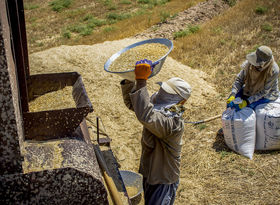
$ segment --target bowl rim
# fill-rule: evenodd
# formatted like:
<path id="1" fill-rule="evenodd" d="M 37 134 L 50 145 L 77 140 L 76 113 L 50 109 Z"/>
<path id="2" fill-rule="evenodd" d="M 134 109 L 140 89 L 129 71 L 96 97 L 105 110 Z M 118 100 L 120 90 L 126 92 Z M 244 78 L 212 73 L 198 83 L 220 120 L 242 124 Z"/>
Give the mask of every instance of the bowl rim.
<path id="1" fill-rule="evenodd" d="M 171 40 L 164 38 L 151 38 L 153 39 L 142 40 L 144 41 L 137 42 L 126 47 L 122 49 L 114 54 L 108 59 L 104 65 L 104 69 L 106 72 L 113 73 L 125 73 L 133 71 L 134 69 L 123 71 L 110 71 L 109 68 L 113 61 L 114 61 L 123 53 L 130 49 L 140 45 L 151 43 L 159 43 L 167 46 L 169 49 L 167 53 L 159 59 L 153 62 L 154 63 L 155 63 L 159 62 L 167 57 L 172 50 L 173 48 L 173 43 Z"/>

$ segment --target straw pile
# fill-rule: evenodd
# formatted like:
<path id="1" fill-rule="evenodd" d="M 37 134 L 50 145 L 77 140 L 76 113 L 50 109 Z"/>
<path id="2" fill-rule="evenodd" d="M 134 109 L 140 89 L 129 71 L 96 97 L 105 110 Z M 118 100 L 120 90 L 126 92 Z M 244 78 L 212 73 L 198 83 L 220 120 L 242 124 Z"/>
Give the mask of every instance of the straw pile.
<path id="1" fill-rule="evenodd" d="M 151 60 L 153 62 L 157 60 L 158 60 L 165 55 L 168 51 L 169 50 L 167 46 L 157 43 L 148 43 L 150 44 L 145 44 L 137 46 L 128 50 L 120 55 L 110 66 L 109 69 L 112 71 L 125 71 L 134 69 L 135 63 L 140 60 L 145 59 Z"/>
<path id="2" fill-rule="evenodd" d="M 219 133 L 222 122 L 218 119 L 208 123 L 195 126 L 186 123 L 181 162 L 180 183 L 175 203 L 176 205 L 193 204 L 280 204 L 280 186 L 278 182 L 280 177 L 280 163 L 279 154 L 272 154 L 268 153 L 262 154 L 256 153 L 252 161 L 229 150 L 225 144 L 223 138 Z M 111 147 L 121 166 L 122 170 L 138 171 L 141 149 L 140 143 L 142 126 L 136 119 L 135 114 L 127 109 L 123 102 L 119 83 L 121 79 L 116 75 L 104 71 L 103 66 L 110 56 L 125 47 L 139 41 L 139 39 L 125 39 L 117 41 L 107 42 L 90 46 L 62 46 L 30 55 L 30 68 L 32 73 L 62 72 L 77 71 L 82 75 L 86 90 L 95 110 L 93 114 L 88 115 L 93 122 L 96 116 L 101 117 L 107 133 L 112 140 Z M 187 81 L 193 87 L 193 92 L 186 105 L 185 117 L 189 120 L 194 121 L 204 119 L 222 113 L 225 108 L 225 102 L 226 96 L 221 95 L 215 91 L 214 86 L 208 83 L 208 75 L 201 71 L 192 69 L 178 62 L 168 56 L 160 72 L 160 73 L 148 80 L 148 88 L 151 95 L 159 88 L 154 82 L 164 81 L 172 77 L 179 77 Z"/>
<path id="3" fill-rule="evenodd" d="M 112 149 L 120 164 L 122 170 L 138 171 L 141 148 L 140 143 L 142 126 L 137 120 L 134 113 L 128 110 L 124 104 L 121 93 L 120 84 L 121 79 L 118 75 L 105 72 L 103 68 L 105 63 L 109 57 L 123 48 L 139 41 L 139 39 L 124 39 L 119 41 L 107 42 L 90 46 L 62 46 L 30 55 L 30 70 L 32 74 L 39 73 L 47 73 L 70 72 L 75 71 L 81 74 L 87 93 L 95 111 L 88 116 L 94 123 L 97 115 L 101 118 L 102 122 L 99 128 L 104 129 L 103 124 L 106 132 L 112 140 L 111 145 Z M 191 110 L 195 110 L 204 106 L 207 102 L 207 98 L 217 95 L 214 88 L 203 79 L 207 79 L 207 75 L 200 71 L 192 69 L 176 61 L 168 56 L 160 72 L 155 76 L 148 80 L 148 89 L 151 94 L 160 89 L 156 82 L 161 81 L 165 81 L 172 77 L 180 77 L 189 83 L 192 87 L 193 92 L 186 105 L 188 115 Z"/>

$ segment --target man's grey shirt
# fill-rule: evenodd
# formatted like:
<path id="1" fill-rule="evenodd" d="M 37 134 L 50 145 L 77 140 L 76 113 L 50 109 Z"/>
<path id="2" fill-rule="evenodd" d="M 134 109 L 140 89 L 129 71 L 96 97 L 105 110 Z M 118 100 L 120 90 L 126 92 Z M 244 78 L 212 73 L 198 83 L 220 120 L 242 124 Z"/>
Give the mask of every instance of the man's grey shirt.
<path id="1" fill-rule="evenodd" d="M 261 98 L 265 98 L 271 100 L 275 100 L 277 99 L 279 95 L 278 80 L 279 72 L 279 68 L 276 62 L 274 60 L 272 67 L 272 75 L 267 79 L 263 90 L 260 91 L 254 95 L 249 97 L 247 100 L 251 103 L 255 102 L 261 99 Z M 249 66 L 249 62 L 246 60 L 241 66 L 242 69 L 237 76 L 237 77 L 232 87 L 232 93 L 236 95 L 243 86 L 245 82 L 246 72 L 246 67 Z"/>
<path id="2" fill-rule="evenodd" d="M 168 117 L 159 112 L 154 109 L 154 105 L 150 103 L 150 99 L 146 86 L 136 91 L 133 91 L 133 87 L 134 83 L 129 83 L 127 84 L 121 84 L 124 102 L 127 107 L 135 112 L 137 118 L 143 126 L 142 137 L 141 141 L 142 149 L 139 171 L 147 181 L 150 184 L 171 184 L 178 182 L 180 173 L 181 152 L 182 146 L 182 138 L 184 131 L 184 122 L 182 117 Z"/>

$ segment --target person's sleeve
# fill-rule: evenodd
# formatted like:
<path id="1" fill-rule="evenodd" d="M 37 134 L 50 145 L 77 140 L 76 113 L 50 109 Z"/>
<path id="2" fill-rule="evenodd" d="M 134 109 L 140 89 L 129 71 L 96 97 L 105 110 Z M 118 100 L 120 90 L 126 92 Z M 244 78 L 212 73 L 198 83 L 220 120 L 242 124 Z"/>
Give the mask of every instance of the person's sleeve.
<path id="1" fill-rule="evenodd" d="M 135 82 L 124 80 L 123 80 L 120 82 L 121 86 L 122 94 L 124 103 L 128 109 L 132 110 L 133 111 L 134 111 L 133 108 L 131 101 L 131 100 L 129 93 L 133 91 L 134 88 L 135 90 Z"/>
<path id="2" fill-rule="evenodd" d="M 146 87 L 144 87 L 130 94 L 132 105 L 137 118 L 142 125 L 152 133 L 159 138 L 165 139 L 164 138 L 174 134 L 174 133 L 178 131 L 179 133 L 183 128 L 177 125 L 181 124 L 180 123 L 179 120 L 176 120 L 172 117 L 168 117 L 164 115 L 158 111 L 155 110 L 153 105 L 154 104 L 150 103 L 150 98 Z"/>
<path id="3" fill-rule="evenodd" d="M 246 61 L 245 63 L 242 64 L 241 68 L 243 68 L 238 74 L 236 77 L 235 82 L 233 84 L 231 93 L 235 95 L 239 92 L 239 90 L 243 87 L 245 79 L 245 68 L 247 65 Z"/>
<path id="4" fill-rule="evenodd" d="M 266 82 L 264 89 L 255 94 L 256 95 L 251 96 L 247 99 L 250 104 L 259 100 L 262 98 L 266 98 L 270 100 L 276 100 L 279 94 L 278 84 L 279 68 L 275 66 L 273 70 L 273 73 L 271 77 L 270 76 Z"/>

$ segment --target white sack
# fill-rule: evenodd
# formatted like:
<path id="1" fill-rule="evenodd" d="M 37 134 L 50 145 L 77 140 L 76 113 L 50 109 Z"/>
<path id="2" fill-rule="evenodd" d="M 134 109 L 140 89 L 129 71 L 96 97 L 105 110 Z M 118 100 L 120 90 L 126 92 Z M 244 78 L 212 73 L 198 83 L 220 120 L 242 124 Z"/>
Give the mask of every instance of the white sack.
<path id="1" fill-rule="evenodd" d="M 225 142 L 230 149 L 248 158 L 252 159 L 255 147 L 256 131 L 256 116 L 254 110 L 248 107 L 245 107 L 239 111 L 229 108 L 223 112 L 222 117 L 222 124 Z"/>
<path id="2" fill-rule="evenodd" d="M 255 109 L 257 121 L 256 136 L 256 145 L 255 149 L 258 150 L 273 150 L 280 149 L 280 104 L 278 103 L 272 102 L 270 103 L 269 103 L 258 105 Z"/>
<path id="3" fill-rule="evenodd" d="M 279 93 L 279 97 L 273 102 L 280 103 L 280 91 Z"/>

